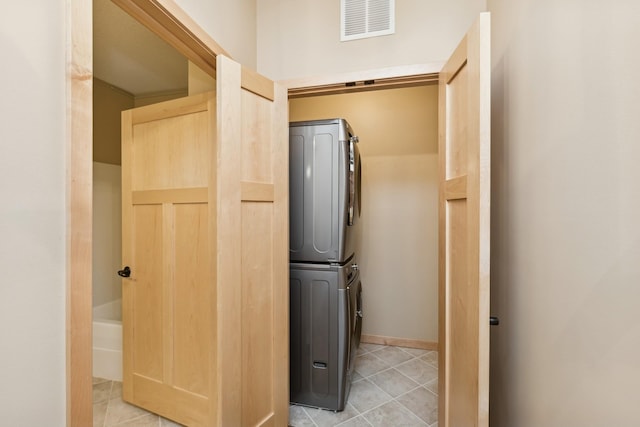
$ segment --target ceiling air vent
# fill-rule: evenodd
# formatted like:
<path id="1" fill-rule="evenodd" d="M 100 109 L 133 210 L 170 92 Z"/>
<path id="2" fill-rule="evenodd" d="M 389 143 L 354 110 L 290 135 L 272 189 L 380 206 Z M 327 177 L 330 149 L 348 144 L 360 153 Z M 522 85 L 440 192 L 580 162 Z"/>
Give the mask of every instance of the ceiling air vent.
<path id="1" fill-rule="evenodd" d="M 363 38 L 392 34 L 395 32 L 395 0 L 341 0 L 341 41 L 346 41 Z"/>

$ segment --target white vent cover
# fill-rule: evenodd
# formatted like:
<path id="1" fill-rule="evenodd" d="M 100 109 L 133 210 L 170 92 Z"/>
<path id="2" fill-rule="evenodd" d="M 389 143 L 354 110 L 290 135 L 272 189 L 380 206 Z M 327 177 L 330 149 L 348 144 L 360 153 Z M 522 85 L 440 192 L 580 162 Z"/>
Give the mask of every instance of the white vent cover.
<path id="1" fill-rule="evenodd" d="M 345 41 L 376 36 L 392 34 L 395 32 L 395 0 L 341 0 L 341 41 Z"/>

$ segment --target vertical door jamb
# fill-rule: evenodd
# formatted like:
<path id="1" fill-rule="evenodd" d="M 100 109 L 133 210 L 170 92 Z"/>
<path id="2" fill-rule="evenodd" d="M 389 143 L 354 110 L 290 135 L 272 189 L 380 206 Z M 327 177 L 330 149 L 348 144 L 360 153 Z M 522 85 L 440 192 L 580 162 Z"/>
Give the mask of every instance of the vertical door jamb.
<path id="1" fill-rule="evenodd" d="M 66 189 L 67 244 L 66 289 L 66 423 L 68 427 L 83 427 L 92 424 L 92 224 L 92 205 L 93 179 L 92 175 L 93 67 L 93 25 L 92 2 L 84 0 L 66 0 L 66 46 L 65 50 L 67 98 L 66 103 L 66 154 L 67 166 Z M 225 51 L 172 0 L 112 0 L 133 17 L 183 54 L 186 58 L 199 65 L 208 73 L 215 76 L 216 55 Z"/>
<path id="2" fill-rule="evenodd" d="M 66 242 L 66 373 L 66 426 L 80 427 L 92 424 L 92 222 L 92 195 L 93 191 L 92 162 L 92 99 L 93 95 L 92 42 L 92 3 L 81 0 L 68 0 L 66 6 L 66 157 L 67 166 L 66 187 L 66 215 L 67 219 Z"/>

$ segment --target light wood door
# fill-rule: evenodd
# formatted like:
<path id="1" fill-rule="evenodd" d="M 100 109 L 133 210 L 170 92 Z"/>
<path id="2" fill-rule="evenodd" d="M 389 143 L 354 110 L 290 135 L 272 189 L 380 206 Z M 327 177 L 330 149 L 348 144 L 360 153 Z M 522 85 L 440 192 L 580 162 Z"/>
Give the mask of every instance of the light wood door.
<path id="1" fill-rule="evenodd" d="M 122 115 L 122 155 L 123 263 L 131 268 L 131 277 L 123 280 L 123 400 L 186 425 L 208 425 L 216 403 L 215 376 L 216 315 L 215 272 L 211 258 L 215 251 L 215 199 L 210 198 L 209 183 L 213 164 L 216 110 L 214 94 L 208 93 L 125 111 Z"/>
<path id="2" fill-rule="evenodd" d="M 124 400 L 189 426 L 287 426 L 289 386 L 288 373 L 288 149 L 287 90 L 220 54 L 217 59 L 217 93 L 202 94 L 123 112 L 123 262 L 131 268 L 131 277 L 123 280 Z"/>
<path id="3" fill-rule="evenodd" d="M 442 70 L 439 85 L 439 153 L 440 185 L 439 216 L 439 344 L 440 348 L 439 363 L 439 427 L 488 427 L 489 377 L 490 203 L 490 15 L 484 12 L 464 38 Z"/>
<path id="4" fill-rule="evenodd" d="M 218 250 L 217 254 L 219 315 L 218 332 L 219 407 L 218 426 L 284 426 L 288 425 L 289 368 L 288 345 L 289 341 L 288 216 L 288 109 L 286 89 L 219 54 L 217 58 L 218 134 L 217 194 Z"/>

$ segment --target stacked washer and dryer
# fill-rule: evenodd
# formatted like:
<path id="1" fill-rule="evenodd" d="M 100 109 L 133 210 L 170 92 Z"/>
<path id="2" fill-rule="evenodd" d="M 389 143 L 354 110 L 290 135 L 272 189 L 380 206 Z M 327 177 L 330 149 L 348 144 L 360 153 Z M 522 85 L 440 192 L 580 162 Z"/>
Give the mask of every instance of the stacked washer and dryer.
<path id="1" fill-rule="evenodd" d="M 344 118 L 290 123 L 289 131 L 290 145 L 290 402 L 298 404 L 340 411 L 344 409 L 354 373 L 356 353 L 359 345 L 362 325 L 362 290 L 355 251 L 356 228 L 360 214 L 360 187 L 361 171 L 358 139 Z"/>

